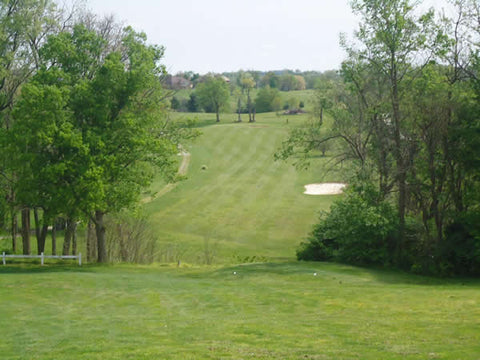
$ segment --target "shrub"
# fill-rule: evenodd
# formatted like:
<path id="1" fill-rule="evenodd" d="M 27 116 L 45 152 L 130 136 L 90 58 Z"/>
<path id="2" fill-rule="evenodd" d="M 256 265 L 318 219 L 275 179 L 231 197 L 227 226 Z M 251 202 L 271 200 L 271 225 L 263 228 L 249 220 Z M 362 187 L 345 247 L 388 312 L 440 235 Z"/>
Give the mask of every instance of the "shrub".
<path id="1" fill-rule="evenodd" d="M 110 216 L 105 220 L 105 225 L 108 230 L 106 233 L 107 253 L 109 261 L 114 262 L 149 263 L 154 262 L 155 250 L 157 240 L 150 228 L 146 219 L 127 213 L 124 213 Z"/>
<path id="2" fill-rule="evenodd" d="M 281 99 L 279 93 L 277 89 L 273 89 L 267 86 L 267 87 L 260 89 L 257 96 L 255 101 L 256 107 L 256 111 L 259 113 L 263 112 L 278 111 L 281 106 Z"/>
<path id="3" fill-rule="evenodd" d="M 179 110 L 181 106 L 181 104 L 179 100 L 175 97 L 174 96 L 171 100 L 171 108 L 174 110 Z"/>
<path id="4" fill-rule="evenodd" d="M 395 209 L 386 201 L 381 201 L 373 186 L 369 184 L 353 186 L 346 190 L 345 196 L 334 202 L 329 212 L 322 212 L 319 223 L 315 225 L 310 237 L 302 244 L 297 252 L 298 260 L 334 260 L 354 264 L 366 265 L 377 264 L 382 265 L 391 261 L 392 255 L 388 245 L 393 239 L 398 228 L 398 224 Z"/>
<path id="5" fill-rule="evenodd" d="M 480 213 L 472 211 L 461 215 L 451 224 L 446 229 L 444 241 L 438 247 L 437 259 L 438 271 L 443 275 L 480 275 Z"/>

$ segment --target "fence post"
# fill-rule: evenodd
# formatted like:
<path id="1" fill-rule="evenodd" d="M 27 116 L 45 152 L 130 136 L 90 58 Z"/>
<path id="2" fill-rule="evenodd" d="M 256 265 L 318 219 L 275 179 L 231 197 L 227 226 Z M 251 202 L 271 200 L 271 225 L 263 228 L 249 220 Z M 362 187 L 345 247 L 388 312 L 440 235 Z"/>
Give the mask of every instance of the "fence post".
<path id="1" fill-rule="evenodd" d="M 79 266 L 83 265 L 82 264 L 82 255 L 80 252 L 78 256 Z"/>
<path id="2" fill-rule="evenodd" d="M 41 256 L 41 266 L 45 265 L 44 264 L 44 254 L 42 251 Z"/>
<path id="3" fill-rule="evenodd" d="M 6 265 L 5 252 L 3 252 L 3 257 L 2 255 L 3 261 L 3 265 L 5 266 Z"/>

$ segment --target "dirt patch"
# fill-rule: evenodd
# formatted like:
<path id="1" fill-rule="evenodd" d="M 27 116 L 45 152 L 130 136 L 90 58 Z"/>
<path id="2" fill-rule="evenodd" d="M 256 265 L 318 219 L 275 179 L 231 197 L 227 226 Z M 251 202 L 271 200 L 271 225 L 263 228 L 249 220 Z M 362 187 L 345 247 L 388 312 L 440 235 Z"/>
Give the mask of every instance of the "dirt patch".
<path id="1" fill-rule="evenodd" d="M 347 186 L 343 183 L 318 183 L 316 184 L 311 184 L 305 185 L 305 190 L 304 194 L 311 195 L 334 195 L 343 193 L 343 189 Z"/>

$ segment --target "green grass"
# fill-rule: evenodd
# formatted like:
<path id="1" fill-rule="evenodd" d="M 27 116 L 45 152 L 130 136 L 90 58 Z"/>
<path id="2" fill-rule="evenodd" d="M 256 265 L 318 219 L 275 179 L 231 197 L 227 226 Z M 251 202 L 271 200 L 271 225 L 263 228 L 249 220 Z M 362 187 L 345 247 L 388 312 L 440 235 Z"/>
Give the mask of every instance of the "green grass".
<path id="1" fill-rule="evenodd" d="M 0 268 L 0 357 L 6 359 L 183 359 L 477 359 L 480 352 L 480 285 L 479 281 L 439 280 L 331 264 L 294 262 L 241 265 L 230 267 L 202 267 L 182 268 L 153 266 L 67 267 L 8 266 Z"/>
<path id="2" fill-rule="evenodd" d="M 273 161 L 273 154 L 291 127 L 299 126 L 308 116 L 279 116 L 272 113 L 259 115 L 255 124 L 234 124 L 235 115 L 225 115 L 218 125 L 211 114 L 174 114 L 174 117 L 196 116 L 203 134 L 189 149 L 191 156 L 187 179 L 144 206 L 159 237 L 158 259 L 164 262 L 182 261 L 180 267 L 158 263 L 150 266 L 119 265 L 78 267 L 70 262 L 49 261 L 42 268 L 37 261 L 8 261 L 7 266 L 0 266 L 0 358 L 13 360 L 26 359 L 56 360 L 71 359 L 418 359 L 480 359 L 480 280 L 445 280 L 324 263 L 302 263 L 293 261 L 296 248 L 310 230 L 320 209 L 328 209 L 335 196 L 317 197 L 303 195 L 303 185 L 312 182 L 342 180 L 338 174 L 324 171 L 329 158 L 315 158 L 309 171 L 297 171 L 287 163 Z M 152 186 L 152 192 L 160 191 L 166 184 L 159 180 Z M 2 239 L 0 245 L 8 248 L 10 240 Z M 79 249 L 84 247 L 79 233 Z M 200 265 L 212 261 L 210 266 Z"/>
<path id="3" fill-rule="evenodd" d="M 274 161 L 274 154 L 287 135 L 289 128 L 303 123 L 309 115 L 284 117 L 269 113 L 259 115 L 255 124 L 233 124 L 226 115 L 220 124 L 214 124 L 214 117 L 205 115 L 198 119 L 203 135 L 190 147 L 191 159 L 186 181 L 179 184 L 170 192 L 146 205 L 146 210 L 151 216 L 151 223 L 160 238 L 160 257 L 167 261 L 182 260 L 190 262 L 205 262 L 205 252 L 214 255 L 214 262 L 226 263 L 253 257 L 257 259 L 294 258 L 296 246 L 307 236 L 320 210 L 327 210 L 335 196 L 309 196 L 303 194 L 305 184 L 330 180 L 340 180 L 339 175 L 324 172 L 324 164 L 329 158 L 314 159 L 312 166 L 308 171 L 298 171 L 288 163 Z M 154 186 L 156 192 L 162 187 L 157 182 Z"/>

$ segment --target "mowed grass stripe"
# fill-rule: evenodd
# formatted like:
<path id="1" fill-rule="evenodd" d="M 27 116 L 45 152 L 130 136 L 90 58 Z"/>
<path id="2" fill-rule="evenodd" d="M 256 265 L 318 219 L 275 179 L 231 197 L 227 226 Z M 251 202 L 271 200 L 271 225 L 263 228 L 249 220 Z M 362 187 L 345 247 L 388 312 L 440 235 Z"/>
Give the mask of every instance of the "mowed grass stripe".
<path id="1" fill-rule="evenodd" d="M 274 122 L 269 119 L 255 124 L 225 124 L 202 128 L 203 135 L 191 148 L 191 164 L 188 176 L 188 180 L 178 185 L 174 191 L 155 201 L 147 207 L 152 214 L 152 222 L 160 235 L 162 244 L 169 243 L 182 244 L 189 257 L 196 253 L 195 260 L 201 255 L 206 240 L 217 246 L 217 261 L 223 262 L 237 256 L 278 257 L 293 257 L 297 245 L 308 233 L 315 219 L 318 208 L 324 208 L 329 206 L 331 199 L 308 199 L 302 194 L 303 186 L 298 186 L 302 176 L 289 164 L 274 161 L 273 155 L 287 134 L 288 129 L 281 119 Z M 207 166 L 207 170 L 200 170 L 203 165 Z"/>

